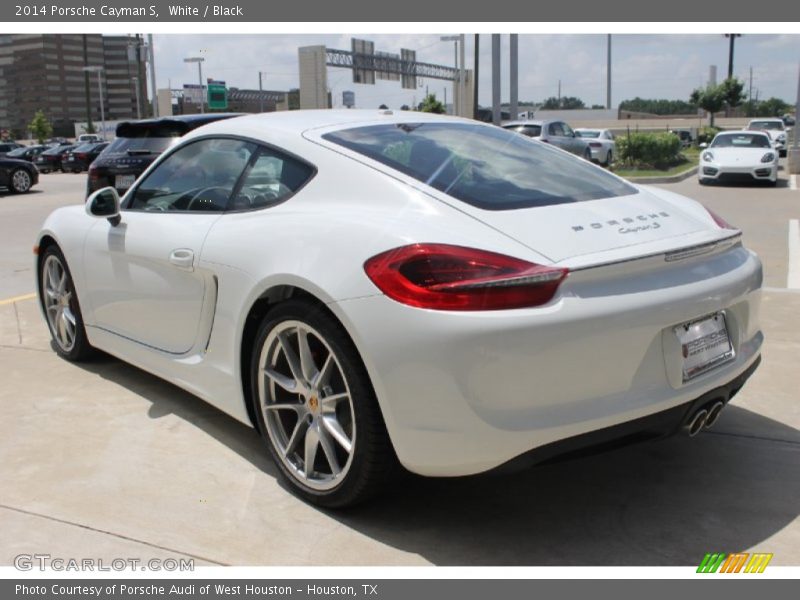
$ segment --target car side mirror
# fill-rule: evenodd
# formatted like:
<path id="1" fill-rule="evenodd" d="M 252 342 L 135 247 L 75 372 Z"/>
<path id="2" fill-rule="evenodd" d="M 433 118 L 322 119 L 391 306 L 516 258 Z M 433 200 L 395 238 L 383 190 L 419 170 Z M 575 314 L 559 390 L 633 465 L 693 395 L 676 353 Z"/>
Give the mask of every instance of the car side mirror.
<path id="1" fill-rule="evenodd" d="M 88 198 L 85 205 L 86 213 L 90 216 L 96 218 L 105 218 L 110 222 L 112 226 L 116 226 L 121 222 L 120 209 L 120 198 L 115 188 L 111 187 L 106 187 L 92 193 Z"/>
<path id="2" fill-rule="evenodd" d="M 700 144 L 699 143 L 699 148 L 702 149 L 704 149 L 708 147 L 708 144 L 704 142 Z"/>

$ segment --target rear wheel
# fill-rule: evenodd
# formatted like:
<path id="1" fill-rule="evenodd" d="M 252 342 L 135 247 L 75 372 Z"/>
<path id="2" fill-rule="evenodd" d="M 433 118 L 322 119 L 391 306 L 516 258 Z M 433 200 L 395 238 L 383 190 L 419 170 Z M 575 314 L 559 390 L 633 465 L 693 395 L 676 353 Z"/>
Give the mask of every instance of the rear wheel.
<path id="1" fill-rule="evenodd" d="M 609 150 L 606 156 L 605 166 L 610 166 L 613 160 L 613 151 Z"/>
<path id="2" fill-rule="evenodd" d="M 583 158 L 588 161 L 591 161 L 591 151 L 589 148 L 585 148 L 583 152 Z"/>
<path id="3" fill-rule="evenodd" d="M 702 185 L 709 185 L 710 181 L 706 178 L 699 178 L 699 184 Z"/>
<path id="4" fill-rule="evenodd" d="M 32 185 L 32 179 L 29 173 L 23 169 L 17 169 L 11 174 L 10 181 L 11 185 L 9 186 L 14 193 L 25 193 L 29 191 Z"/>
<path id="5" fill-rule="evenodd" d="M 40 264 L 39 280 L 41 301 L 56 352 L 61 356 L 72 361 L 81 361 L 91 356 L 93 349 L 87 339 L 80 308 L 72 279 L 63 255 L 57 247 L 51 245 L 45 252 Z"/>
<path id="6" fill-rule="evenodd" d="M 352 342 L 339 323 L 312 302 L 289 299 L 268 313 L 261 325 L 255 343 L 251 368 L 252 387 L 258 424 L 271 454 L 283 477 L 298 495 L 318 505 L 335 508 L 356 504 L 374 495 L 392 478 L 397 464 L 368 375 Z"/>

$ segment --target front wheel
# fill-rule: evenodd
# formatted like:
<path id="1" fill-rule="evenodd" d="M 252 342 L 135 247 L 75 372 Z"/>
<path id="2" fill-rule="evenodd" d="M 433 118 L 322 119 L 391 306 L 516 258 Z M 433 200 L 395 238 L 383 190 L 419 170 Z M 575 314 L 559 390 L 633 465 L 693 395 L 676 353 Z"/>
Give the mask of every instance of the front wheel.
<path id="1" fill-rule="evenodd" d="M 591 161 L 591 150 L 587 148 L 585 148 L 583 154 L 583 158 L 588 161 Z"/>
<path id="2" fill-rule="evenodd" d="M 63 255 L 57 247 L 51 245 L 44 253 L 40 265 L 39 279 L 40 297 L 56 352 L 61 356 L 71 361 L 81 361 L 91 356 L 93 349 L 87 338 L 80 308 L 71 275 Z"/>
<path id="3" fill-rule="evenodd" d="M 374 495 L 390 480 L 395 470 L 396 460 L 377 401 L 366 371 L 351 340 L 340 324 L 318 306 L 308 301 L 288 300 L 270 311 L 261 324 L 255 343 L 251 368 L 252 387 L 259 429 L 282 476 L 299 496 L 317 505 L 338 508 L 356 504 Z"/>
<path id="4" fill-rule="evenodd" d="M 11 190 L 15 193 L 25 193 L 29 191 L 32 185 L 32 179 L 29 173 L 23 169 L 16 169 L 11 175 Z"/>

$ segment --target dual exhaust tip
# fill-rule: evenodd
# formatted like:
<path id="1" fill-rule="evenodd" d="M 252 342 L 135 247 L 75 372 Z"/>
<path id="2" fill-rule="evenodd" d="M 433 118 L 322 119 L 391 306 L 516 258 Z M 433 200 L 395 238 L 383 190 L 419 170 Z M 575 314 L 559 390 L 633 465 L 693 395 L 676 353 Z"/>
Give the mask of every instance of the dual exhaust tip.
<path id="1" fill-rule="evenodd" d="M 723 401 L 719 400 L 700 409 L 688 418 L 683 427 L 684 432 L 690 437 L 694 437 L 699 434 L 702 430 L 711 428 L 717 421 L 725 405 Z"/>

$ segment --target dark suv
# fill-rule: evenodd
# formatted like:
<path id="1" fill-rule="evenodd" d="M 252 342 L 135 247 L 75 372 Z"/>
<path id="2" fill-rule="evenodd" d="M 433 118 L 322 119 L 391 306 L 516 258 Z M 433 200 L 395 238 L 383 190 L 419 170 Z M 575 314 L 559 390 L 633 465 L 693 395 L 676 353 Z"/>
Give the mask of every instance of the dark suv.
<path id="1" fill-rule="evenodd" d="M 205 114 L 174 116 L 119 123 L 116 129 L 116 138 L 89 167 L 89 176 L 87 180 L 87 196 L 93 192 L 104 187 L 114 186 L 121 196 L 158 156 L 172 145 L 176 139 L 201 126 L 219 120 L 240 116 L 242 113 L 209 113 Z"/>

